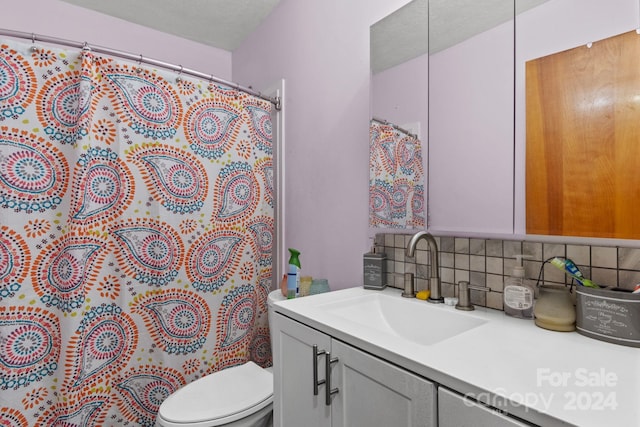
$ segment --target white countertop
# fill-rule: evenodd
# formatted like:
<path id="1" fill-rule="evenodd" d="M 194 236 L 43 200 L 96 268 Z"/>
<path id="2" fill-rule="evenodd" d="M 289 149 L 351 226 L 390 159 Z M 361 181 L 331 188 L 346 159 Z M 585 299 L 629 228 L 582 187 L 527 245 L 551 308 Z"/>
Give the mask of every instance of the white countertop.
<path id="1" fill-rule="evenodd" d="M 542 426 L 562 425 L 593 426 L 640 426 L 640 349 L 598 341 L 573 332 L 555 332 L 539 328 L 530 320 L 511 318 L 500 311 L 478 307 L 475 311 L 464 312 L 442 304 L 431 304 L 422 300 L 402 298 L 399 289 L 388 288 L 383 291 L 364 290 L 361 286 L 322 294 L 279 302 L 274 305 L 276 311 L 445 386 Z M 454 312 L 477 319 L 481 325 L 457 335 L 430 345 L 421 345 L 326 313 L 322 306 L 329 302 L 358 297 L 380 292 L 401 298 L 408 304 L 428 304 L 431 308 Z M 415 328 L 438 328 L 437 324 L 422 325 L 416 324 Z"/>

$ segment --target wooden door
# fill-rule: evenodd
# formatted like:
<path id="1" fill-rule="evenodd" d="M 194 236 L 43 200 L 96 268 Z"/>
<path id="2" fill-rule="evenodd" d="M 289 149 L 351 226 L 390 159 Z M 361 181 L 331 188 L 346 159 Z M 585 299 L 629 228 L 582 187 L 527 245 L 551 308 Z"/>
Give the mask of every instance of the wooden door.
<path id="1" fill-rule="evenodd" d="M 592 47 L 583 46 L 527 62 L 526 72 L 526 233 L 535 234 L 640 239 L 640 35 L 632 31 L 627 33 L 592 43 Z"/>

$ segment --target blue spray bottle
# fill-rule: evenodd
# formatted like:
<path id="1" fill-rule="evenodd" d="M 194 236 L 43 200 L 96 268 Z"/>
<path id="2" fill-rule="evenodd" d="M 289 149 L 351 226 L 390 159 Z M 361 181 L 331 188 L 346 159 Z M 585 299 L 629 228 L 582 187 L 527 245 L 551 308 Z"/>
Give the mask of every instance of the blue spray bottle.
<path id="1" fill-rule="evenodd" d="M 299 289 L 300 275 L 301 265 L 299 259 L 300 252 L 297 250 L 289 247 L 290 256 L 288 264 L 287 291 L 287 299 L 297 298 L 299 294 Z"/>

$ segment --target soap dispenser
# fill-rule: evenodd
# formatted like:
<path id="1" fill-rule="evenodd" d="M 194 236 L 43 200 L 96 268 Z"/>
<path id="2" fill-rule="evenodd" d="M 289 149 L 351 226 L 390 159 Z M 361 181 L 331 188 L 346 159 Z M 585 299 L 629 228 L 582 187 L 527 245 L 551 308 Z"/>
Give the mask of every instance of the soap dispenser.
<path id="1" fill-rule="evenodd" d="M 525 278 L 525 270 L 521 259 L 527 255 L 515 255 L 516 261 L 516 265 L 513 270 L 512 275 L 505 280 L 503 294 L 504 310 L 505 314 L 513 317 L 529 319 L 533 319 L 533 309 L 535 290 L 535 284 L 530 280 Z"/>
<path id="2" fill-rule="evenodd" d="M 370 252 L 364 254 L 364 261 L 363 268 L 364 282 L 363 286 L 365 289 L 382 290 L 386 288 L 386 255 L 381 248 L 375 245 L 374 242 Z"/>

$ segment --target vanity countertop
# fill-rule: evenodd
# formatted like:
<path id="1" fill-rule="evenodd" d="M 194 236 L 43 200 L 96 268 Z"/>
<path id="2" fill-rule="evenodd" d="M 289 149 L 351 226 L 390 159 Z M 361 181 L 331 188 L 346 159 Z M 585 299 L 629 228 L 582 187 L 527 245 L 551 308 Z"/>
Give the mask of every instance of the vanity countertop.
<path id="1" fill-rule="evenodd" d="M 537 327 L 532 320 L 518 319 L 507 316 L 501 311 L 477 307 L 474 311 L 464 312 L 442 304 L 432 304 L 419 300 L 402 298 L 400 289 L 388 288 L 382 291 L 365 290 L 361 286 L 317 295 L 278 302 L 274 310 L 298 321 L 431 380 L 528 421 L 544 426 L 560 425 L 595 426 L 640 426 L 640 349 L 598 341 L 573 332 L 554 332 Z M 408 304 L 425 304 L 430 309 L 450 311 L 478 320 L 479 326 L 429 345 L 420 344 L 366 327 L 366 322 L 352 322 L 328 313 L 325 307 L 331 302 L 363 297 L 373 293 L 381 293 L 402 299 Z M 426 330 L 437 329 L 439 324 L 414 324 L 415 328 Z"/>

